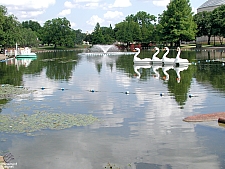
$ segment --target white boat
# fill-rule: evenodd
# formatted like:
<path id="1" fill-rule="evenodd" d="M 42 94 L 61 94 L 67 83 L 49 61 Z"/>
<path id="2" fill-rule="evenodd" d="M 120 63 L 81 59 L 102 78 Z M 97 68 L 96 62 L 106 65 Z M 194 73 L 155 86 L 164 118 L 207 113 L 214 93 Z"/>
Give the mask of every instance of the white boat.
<path id="1" fill-rule="evenodd" d="M 140 49 L 139 48 L 135 48 L 136 52 L 137 51 L 134 56 L 133 60 L 134 64 L 143 64 L 141 63 L 146 64 L 150 64 L 152 60 L 150 58 L 146 58 L 142 59 L 138 57 L 137 57 L 140 53 Z"/>
<path id="2" fill-rule="evenodd" d="M 184 59 L 180 58 L 181 51 L 180 47 L 177 47 L 177 50 L 178 52 L 174 62 L 174 65 L 177 66 L 189 65 L 190 64 L 188 60 L 186 59 Z"/>
<path id="3" fill-rule="evenodd" d="M 18 48 L 17 43 L 16 44 L 15 57 L 18 58 L 36 58 L 37 56 L 35 53 L 31 52 L 31 48 L 27 47 L 23 48 Z"/>
<path id="4" fill-rule="evenodd" d="M 162 63 L 163 67 L 165 65 L 173 65 L 175 60 L 175 58 L 168 58 L 167 56 L 169 52 L 169 48 L 167 47 L 164 48 L 166 51 L 162 58 Z"/>
<path id="5" fill-rule="evenodd" d="M 153 56 L 152 59 L 152 64 L 162 64 L 162 59 L 158 58 L 157 56 L 159 52 L 159 48 L 157 47 L 155 47 L 154 50 L 156 50 L 156 51 Z"/>

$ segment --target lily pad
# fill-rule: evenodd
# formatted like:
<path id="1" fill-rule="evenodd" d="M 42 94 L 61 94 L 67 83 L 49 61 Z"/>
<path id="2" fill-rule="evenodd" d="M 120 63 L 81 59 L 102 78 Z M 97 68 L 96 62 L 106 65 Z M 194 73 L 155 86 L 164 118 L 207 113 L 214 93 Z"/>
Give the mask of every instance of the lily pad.
<path id="1" fill-rule="evenodd" d="M 44 129 L 59 130 L 73 127 L 74 126 L 85 126 L 90 125 L 97 121 L 98 119 L 92 115 L 76 114 L 56 113 L 51 113 L 43 111 L 39 111 L 31 115 L 22 114 L 18 116 L 6 115 L 1 115 L 0 113 L 0 130 L 1 132 L 14 133 L 29 133 L 42 130 Z"/>
<path id="2" fill-rule="evenodd" d="M 24 86 L 15 86 L 7 84 L 2 84 L 0 87 L 0 99 L 7 99 L 14 98 L 16 95 L 25 94 L 31 93 L 33 91 L 30 91 L 26 88 L 22 87 Z"/>

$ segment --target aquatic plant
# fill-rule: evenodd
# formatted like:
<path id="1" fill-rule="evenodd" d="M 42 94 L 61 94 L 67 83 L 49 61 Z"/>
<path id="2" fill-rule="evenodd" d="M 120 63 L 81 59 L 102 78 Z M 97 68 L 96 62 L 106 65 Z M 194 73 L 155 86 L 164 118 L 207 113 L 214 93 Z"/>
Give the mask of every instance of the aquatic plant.
<path id="1" fill-rule="evenodd" d="M 44 111 L 39 111 L 35 113 L 30 115 L 22 114 L 18 115 L 20 116 L 4 115 L 0 114 L 0 130 L 1 132 L 14 133 L 29 133 L 42 130 L 44 129 L 59 130 L 73 127 L 74 126 L 86 126 L 92 124 L 98 120 L 97 118 L 92 115 L 76 114 L 56 113 L 52 113 Z"/>
<path id="2" fill-rule="evenodd" d="M 0 100 L 3 99 L 9 99 L 15 97 L 17 95 L 30 93 L 33 91 L 30 91 L 26 88 L 22 87 L 24 86 L 15 86 L 7 84 L 2 84 L 0 87 Z"/>

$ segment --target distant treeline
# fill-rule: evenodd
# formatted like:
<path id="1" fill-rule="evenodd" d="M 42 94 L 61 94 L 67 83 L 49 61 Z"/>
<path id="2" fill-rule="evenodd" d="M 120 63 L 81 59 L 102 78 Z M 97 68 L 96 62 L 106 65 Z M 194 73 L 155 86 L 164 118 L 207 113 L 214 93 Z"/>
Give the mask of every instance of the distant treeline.
<path id="1" fill-rule="evenodd" d="M 211 12 L 202 12 L 194 15 L 191 8 L 189 0 L 173 0 L 168 5 L 166 10 L 157 17 L 144 11 L 140 11 L 135 14 L 128 15 L 122 22 L 115 24 L 114 29 L 111 24 L 107 27 L 101 27 L 99 23 L 96 23 L 93 32 L 89 34 L 83 33 L 81 29 L 75 30 L 71 28 L 70 21 L 65 18 L 56 18 L 47 21 L 41 26 L 38 22 L 30 20 L 20 23 L 14 15 L 8 15 L 6 6 L 0 6 L 0 44 L 3 47 L 13 47 L 17 43 L 21 46 L 30 46 L 47 45 L 71 47 L 82 44 L 86 42 L 89 44 L 117 44 L 129 48 L 131 44 L 141 44 L 147 46 L 155 44 L 164 44 L 172 46 L 180 46 L 181 42 L 186 42 L 195 40 L 196 37 L 203 36 L 208 36 L 209 44 L 211 36 L 216 36 L 220 37 L 222 45 L 222 40 L 225 34 L 225 5 L 220 6 Z"/>

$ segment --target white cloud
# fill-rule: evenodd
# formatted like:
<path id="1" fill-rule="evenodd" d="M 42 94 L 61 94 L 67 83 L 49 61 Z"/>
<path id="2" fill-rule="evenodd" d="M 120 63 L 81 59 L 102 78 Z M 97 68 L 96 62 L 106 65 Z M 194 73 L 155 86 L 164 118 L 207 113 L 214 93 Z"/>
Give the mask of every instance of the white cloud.
<path id="1" fill-rule="evenodd" d="M 104 22 L 104 19 L 102 19 L 96 15 L 94 15 L 90 18 L 91 19 L 86 22 L 86 23 L 92 26 L 95 26 L 98 22 L 100 24 Z"/>
<path id="2" fill-rule="evenodd" d="M 71 28 L 75 29 L 77 25 L 75 22 L 70 22 L 71 26 Z"/>
<path id="3" fill-rule="evenodd" d="M 73 2 L 67 1 L 64 3 L 64 7 L 67 8 L 79 8 L 90 9 L 94 9 L 98 7 L 99 7 L 99 0 L 74 0 Z"/>
<path id="4" fill-rule="evenodd" d="M 67 8 L 75 8 L 79 6 L 77 4 L 73 4 L 72 2 L 67 1 L 64 3 L 64 7 Z"/>
<path id="5" fill-rule="evenodd" d="M 66 9 L 62 11 L 57 15 L 60 16 L 65 16 L 71 14 L 71 9 Z"/>
<path id="6" fill-rule="evenodd" d="M 99 4 L 97 3 L 87 3 L 85 6 L 85 7 L 90 8 L 95 8 L 99 6 Z"/>
<path id="7" fill-rule="evenodd" d="M 119 0 L 115 0 L 114 5 L 113 3 L 112 7 L 128 7 L 133 5 L 131 3 L 130 0 L 122 0 L 124 1 Z"/>
<path id="8" fill-rule="evenodd" d="M 154 0 L 153 3 L 155 6 L 160 6 L 165 7 L 169 4 L 170 0 Z"/>
<path id="9" fill-rule="evenodd" d="M 15 0 L 0 0 L 0 4 L 7 7 L 9 13 L 12 14 L 12 13 L 16 16 L 23 19 L 29 18 L 36 17 L 39 15 L 43 14 L 47 8 L 51 5 L 53 5 L 57 2 L 54 0 L 25 0 L 21 1 Z"/>
<path id="10" fill-rule="evenodd" d="M 75 3 L 81 3 L 79 2 L 84 3 L 82 2 L 87 3 L 93 3 L 100 2 L 100 0 L 74 0 Z"/>
<path id="11" fill-rule="evenodd" d="M 118 11 L 113 11 L 115 12 L 109 11 L 108 12 L 104 14 L 104 18 L 107 19 L 119 19 L 117 18 L 123 17 L 123 13 Z"/>
<path id="12" fill-rule="evenodd" d="M 8 6 L 12 8 L 19 7 L 19 9 L 25 9 L 23 8 L 30 9 L 28 8 L 33 9 L 45 9 L 49 7 L 50 5 L 54 5 L 56 1 L 54 0 L 26 0 L 19 1 L 17 0 L 0 0 L 0 4 L 6 6 Z"/>

